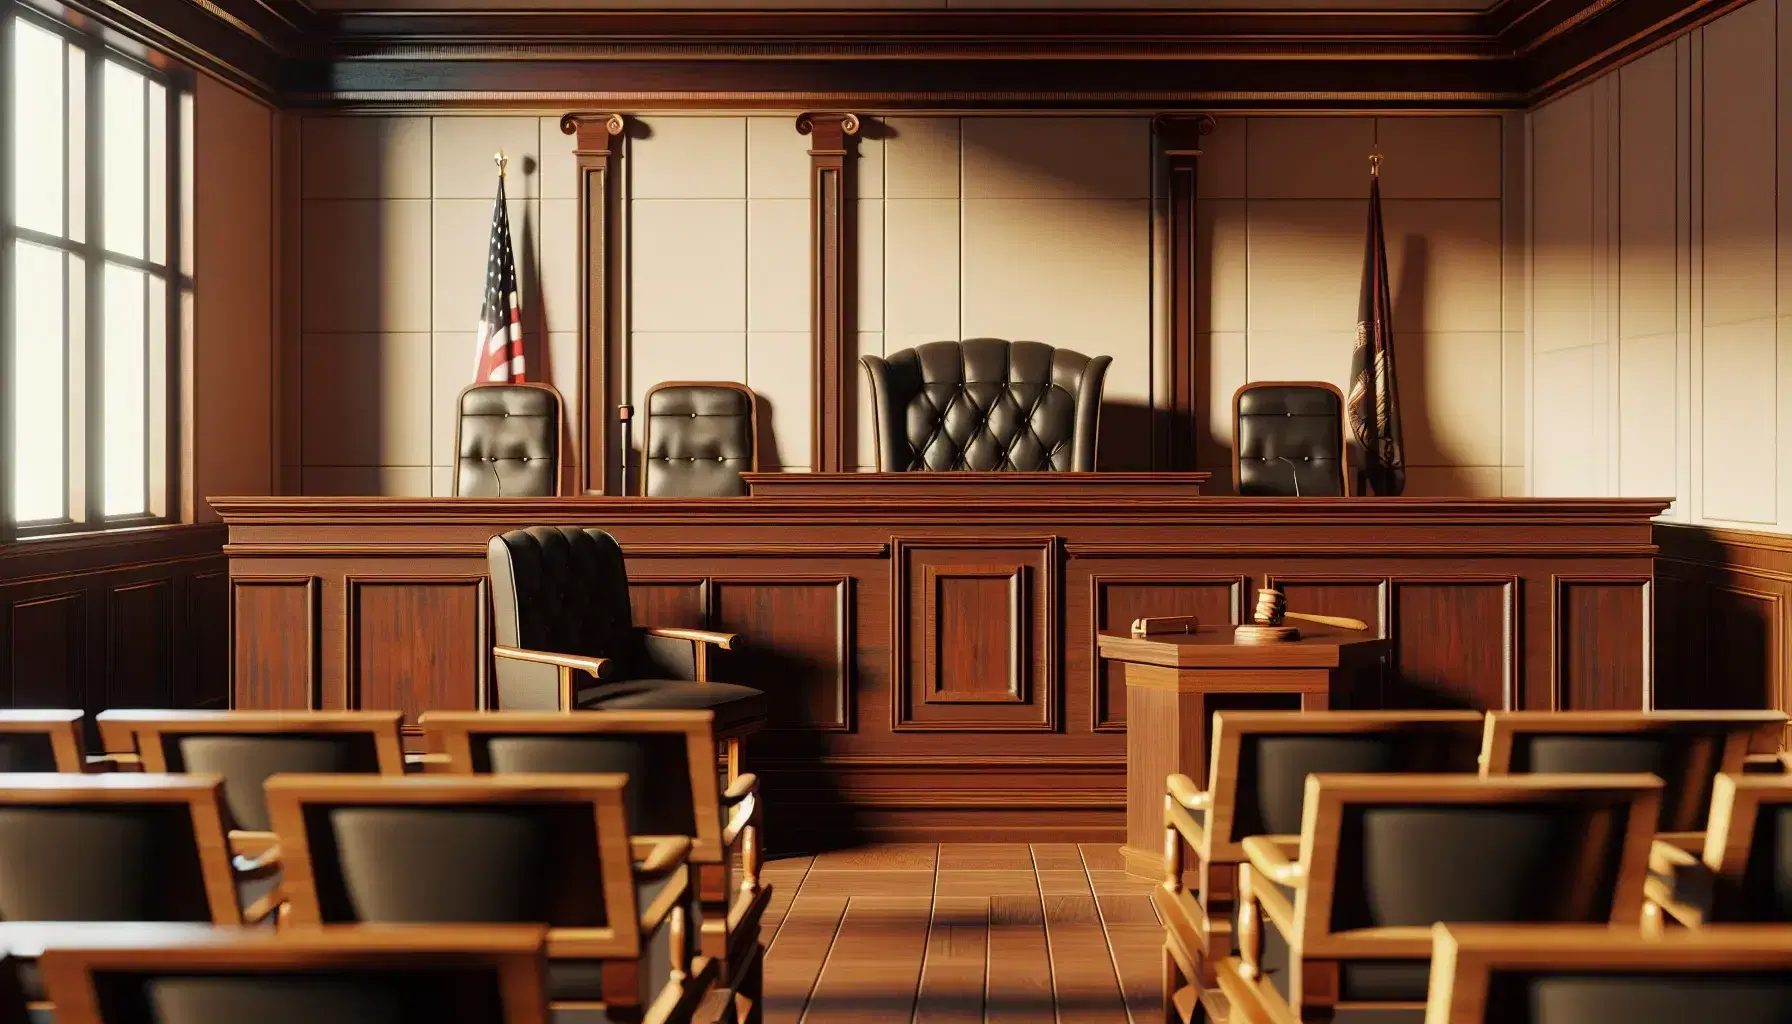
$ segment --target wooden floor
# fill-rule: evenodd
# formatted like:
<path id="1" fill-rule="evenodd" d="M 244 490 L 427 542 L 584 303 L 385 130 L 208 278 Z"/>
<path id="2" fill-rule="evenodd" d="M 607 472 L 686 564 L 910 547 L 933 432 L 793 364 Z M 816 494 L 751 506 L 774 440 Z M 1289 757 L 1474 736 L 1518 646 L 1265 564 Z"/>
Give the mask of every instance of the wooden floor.
<path id="1" fill-rule="evenodd" d="M 840 1022 L 1009 1022 L 1083 1024 L 1160 1021 L 1159 966 L 1163 935 L 1149 897 L 1152 882 L 1125 874 L 1116 846 L 1059 844 L 887 845 L 769 862 L 763 873 L 774 889 L 763 931 L 769 948 L 765 972 L 766 1020 L 772 1024 L 836 1024 Z"/>

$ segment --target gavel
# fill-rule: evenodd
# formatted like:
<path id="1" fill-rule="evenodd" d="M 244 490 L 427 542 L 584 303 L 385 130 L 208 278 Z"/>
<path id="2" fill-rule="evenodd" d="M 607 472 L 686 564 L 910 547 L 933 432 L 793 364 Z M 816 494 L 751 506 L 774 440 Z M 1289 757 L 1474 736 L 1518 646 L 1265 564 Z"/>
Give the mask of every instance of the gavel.
<path id="1" fill-rule="evenodd" d="M 1293 619 L 1354 630 L 1368 630 L 1368 624 L 1355 618 L 1294 612 L 1286 611 L 1286 595 L 1277 589 L 1265 588 L 1258 591 L 1253 617 L 1253 621 L 1256 625 L 1273 627 L 1282 626 L 1285 619 Z"/>

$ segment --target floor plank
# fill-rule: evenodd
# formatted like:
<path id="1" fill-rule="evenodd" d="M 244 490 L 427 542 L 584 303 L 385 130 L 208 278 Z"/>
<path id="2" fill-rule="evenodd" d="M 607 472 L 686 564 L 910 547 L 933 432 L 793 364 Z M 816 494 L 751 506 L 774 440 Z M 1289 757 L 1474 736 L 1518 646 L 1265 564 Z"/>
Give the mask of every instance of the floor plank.
<path id="1" fill-rule="evenodd" d="M 1041 870 L 1036 873 L 1040 890 L 1043 894 L 1086 895 L 1092 893 L 1088 875 L 1085 871 Z"/>
<path id="2" fill-rule="evenodd" d="M 1030 851 L 1025 845 L 1010 843 L 953 843 L 940 845 L 937 866 L 940 871 L 957 870 L 1010 870 L 1031 871 L 1035 867 Z"/>
<path id="3" fill-rule="evenodd" d="M 1053 1019 L 1053 999 L 1049 955 L 1045 936 L 1043 908 L 1039 896 L 992 896 L 989 901 L 989 931 L 986 1021 L 990 1024 L 1036 1024 Z"/>
<path id="4" fill-rule="evenodd" d="M 1127 1013 L 1094 896 L 1056 895 L 1044 897 L 1044 915 L 1051 962 L 1054 994 L 1059 1024 L 1127 1024 Z"/>
<path id="5" fill-rule="evenodd" d="M 768 1024 L 796 1024 L 801 1018 L 834 941 L 848 902 L 845 896 L 814 895 L 799 891 L 767 953 L 764 971 L 764 1016 Z"/>
<path id="6" fill-rule="evenodd" d="M 914 1011 L 929 930 L 930 894 L 917 897 L 851 897 L 803 1018 L 804 1024 L 864 1024 L 910 1020 Z"/>
<path id="7" fill-rule="evenodd" d="M 848 850 L 832 851 L 817 854 L 811 867 L 818 870 L 934 870 L 937 861 L 938 844 L 878 844 Z"/>
<path id="8" fill-rule="evenodd" d="M 915 1020 L 917 1024 L 982 1024 L 987 959 L 989 943 L 989 899 L 962 897 L 937 897 L 934 904 Z"/>
<path id="9" fill-rule="evenodd" d="M 776 935 L 806 875 L 811 858 L 799 857 L 768 862 L 761 870 L 761 881 L 770 887 L 771 895 L 761 920 L 761 943 L 769 947 Z"/>
<path id="10" fill-rule="evenodd" d="M 934 872 L 930 870 L 827 870 L 812 868 L 805 877 L 804 890 L 843 896 L 879 896 L 883 897 L 930 896 L 935 883 Z"/>
<path id="11" fill-rule="evenodd" d="M 937 874 L 936 891 L 939 896 L 961 897 L 966 896 L 1035 895 L 1039 892 L 1037 875 L 1029 870 L 942 870 Z"/>
<path id="12" fill-rule="evenodd" d="M 1133 1024 L 1161 1021 L 1161 963 L 1164 933 L 1149 896 L 1141 894 L 1112 894 L 1097 897 L 1098 906 L 1120 982 L 1122 997 Z"/>
<path id="13" fill-rule="evenodd" d="M 1078 845 L 1085 867 L 1092 872 L 1097 871 L 1125 871 L 1125 864 L 1117 844 L 1099 844 L 1083 843 Z"/>
<path id="14" fill-rule="evenodd" d="M 1031 844 L 1030 849 L 1036 870 L 1043 871 L 1086 870 L 1081 853 L 1077 845 L 1072 843 L 1058 843 L 1056 844 Z"/>

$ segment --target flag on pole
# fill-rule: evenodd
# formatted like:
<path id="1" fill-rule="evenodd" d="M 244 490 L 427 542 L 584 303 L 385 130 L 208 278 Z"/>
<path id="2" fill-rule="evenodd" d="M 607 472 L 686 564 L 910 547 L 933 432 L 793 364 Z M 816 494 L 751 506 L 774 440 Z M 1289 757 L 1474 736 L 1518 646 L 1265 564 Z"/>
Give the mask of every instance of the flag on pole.
<path id="1" fill-rule="evenodd" d="M 500 173 L 490 236 L 486 285 L 477 336 L 475 382 L 521 382 L 526 379 L 517 278 L 507 213 L 502 162 L 500 157 Z"/>
<path id="2" fill-rule="evenodd" d="M 1405 475 L 1397 401 L 1389 283 L 1378 181 L 1379 157 L 1372 157 L 1367 236 L 1347 409 L 1348 419 L 1358 458 L 1358 494 L 1397 496 L 1403 492 Z"/>

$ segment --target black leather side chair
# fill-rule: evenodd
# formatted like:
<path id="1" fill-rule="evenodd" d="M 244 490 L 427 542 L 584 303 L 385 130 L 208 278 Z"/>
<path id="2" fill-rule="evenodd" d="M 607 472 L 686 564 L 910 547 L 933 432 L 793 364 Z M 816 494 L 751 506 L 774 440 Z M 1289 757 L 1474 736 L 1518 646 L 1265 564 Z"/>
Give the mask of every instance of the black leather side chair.
<path id="1" fill-rule="evenodd" d="M 453 495 L 459 497 L 537 497 L 557 495 L 559 487 L 560 449 L 563 426 L 563 404 L 557 391 L 548 385 L 531 383 L 477 383 L 464 388 L 458 398 Z"/>
<path id="2" fill-rule="evenodd" d="M 928 343 L 883 357 L 861 356 L 861 363 L 869 376 L 875 415 L 880 472 L 923 470 L 1018 471 L 1095 470 L 1102 387 L 1111 356 L 1091 356 L 1035 342 L 981 338 Z"/>
<path id="3" fill-rule="evenodd" d="M 626 568 L 621 547 L 601 529 L 574 527 L 532 527 L 493 537 L 487 550 L 494 605 L 497 704 L 501 710 L 713 710 L 717 735 L 727 743 L 730 781 L 739 776 L 740 739 L 763 726 L 768 708 L 764 692 L 751 687 L 709 681 L 709 649 L 731 649 L 737 636 L 700 629 L 637 626 L 633 621 Z"/>
<path id="4" fill-rule="evenodd" d="M 1349 494 L 1347 444 L 1343 393 L 1335 386 L 1324 382 L 1249 382 L 1235 392 L 1233 483 L 1239 496 L 1345 496 Z"/>
<path id="5" fill-rule="evenodd" d="M 755 394 L 736 382 L 664 382 L 651 387 L 644 398 L 647 416 L 643 450 L 643 495 L 654 497 L 713 497 L 746 495 L 747 487 L 741 473 L 758 469 Z"/>

